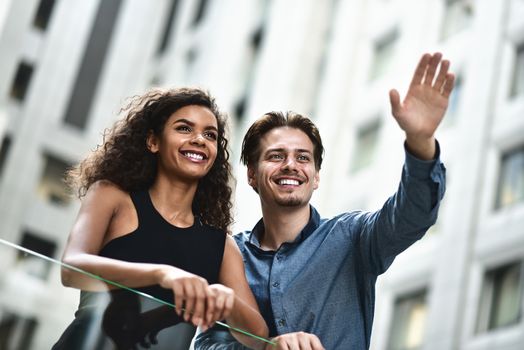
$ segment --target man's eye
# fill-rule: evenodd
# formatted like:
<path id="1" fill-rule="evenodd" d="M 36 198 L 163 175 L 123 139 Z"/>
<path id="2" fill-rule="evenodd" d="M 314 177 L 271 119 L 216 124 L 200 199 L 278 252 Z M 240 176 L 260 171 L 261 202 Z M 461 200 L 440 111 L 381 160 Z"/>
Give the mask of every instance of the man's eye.
<path id="1" fill-rule="evenodd" d="M 268 157 L 271 159 L 279 160 L 283 159 L 283 156 L 281 154 L 273 154 Z"/>
<path id="2" fill-rule="evenodd" d="M 300 155 L 296 158 L 300 161 L 304 161 L 306 162 L 310 160 L 309 156 L 301 155 Z"/>

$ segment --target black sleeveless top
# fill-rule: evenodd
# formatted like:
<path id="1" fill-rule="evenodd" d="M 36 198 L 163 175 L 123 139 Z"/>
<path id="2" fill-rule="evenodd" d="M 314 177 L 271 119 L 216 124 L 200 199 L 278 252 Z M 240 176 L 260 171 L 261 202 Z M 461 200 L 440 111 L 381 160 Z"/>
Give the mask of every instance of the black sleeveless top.
<path id="1" fill-rule="evenodd" d="M 153 349 L 188 349 L 196 328 L 178 317 L 172 308 L 126 290 L 113 290 L 109 293 L 82 291 L 79 308 L 75 315 L 75 319 L 65 331 L 52 349 L 125 349 L 132 348 L 144 341 Z M 191 227 L 179 228 L 166 221 L 154 207 L 148 190 L 130 193 L 138 218 L 138 226 L 136 230 L 108 242 L 99 252 L 100 256 L 131 262 L 165 264 L 174 266 L 205 278 L 209 284 L 217 284 L 225 246 L 226 232 L 204 225 L 196 216 Z M 156 286 L 145 286 L 135 289 L 170 303 L 175 303 L 172 291 Z M 157 345 L 152 343 L 156 337 Z"/>
<path id="2" fill-rule="evenodd" d="M 154 207 L 148 191 L 141 191 L 130 195 L 137 212 L 138 220 L 138 226 L 136 230 L 130 233 L 112 240 L 105 245 L 98 254 L 101 256 L 131 262 L 166 264 L 174 266 L 205 278 L 209 284 L 218 283 L 218 278 L 224 251 L 226 235 L 223 231 L 204 225 L 196 216 L 192 227 L 182 228 L 174 226 L 165 220 Z M 172 295 L 165 290 L 159 295 L 153 295 L 171 302 L 173 301 Z M 150 291 L 155 294 L 157 292 L 148 288 L 140 288 L 145 292 Z"/>

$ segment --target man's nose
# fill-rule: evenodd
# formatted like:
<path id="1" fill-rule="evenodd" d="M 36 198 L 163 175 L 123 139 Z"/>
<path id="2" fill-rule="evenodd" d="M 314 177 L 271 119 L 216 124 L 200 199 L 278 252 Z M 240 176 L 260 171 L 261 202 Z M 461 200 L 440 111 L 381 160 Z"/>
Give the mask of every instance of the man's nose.
<path id="1" fill-rule="evenodd" d="M 286 157 L 283 168 L 287 170 L 295 170 L 296 168 L 297 163 L 295 158 L 293 157 Z"/>

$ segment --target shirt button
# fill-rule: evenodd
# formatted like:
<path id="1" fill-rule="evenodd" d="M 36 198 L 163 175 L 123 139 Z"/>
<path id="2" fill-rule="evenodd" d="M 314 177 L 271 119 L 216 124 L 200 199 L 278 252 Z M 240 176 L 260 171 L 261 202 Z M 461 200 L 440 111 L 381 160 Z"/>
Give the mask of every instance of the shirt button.
<path id="1" fill-rule="evenodd" d="M 273 287 L 277 288 L 277 286 L 278 288 L 280 284 L 279 283 L 279 282 L 274 282 L 273 285 Z"/>
<path id="2" fill-rule="evenodd" d="M 278 321 L 278 325 L 283 327 L 284 325 L 285 327 L 286 323 L 285 319 L 281 319 Z"/>
<path id="3" fill-rule="evenodd" d="M 276 257 L 278 261 L 282 260 L 282 256 L 280 255 L 276 255 Z"/>

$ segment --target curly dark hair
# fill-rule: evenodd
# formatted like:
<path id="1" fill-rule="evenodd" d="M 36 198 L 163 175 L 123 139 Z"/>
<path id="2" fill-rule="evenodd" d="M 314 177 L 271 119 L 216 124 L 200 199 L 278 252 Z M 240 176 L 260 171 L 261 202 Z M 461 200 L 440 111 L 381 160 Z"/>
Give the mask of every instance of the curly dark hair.
<path id="1" fill-rule="evenodd" d="M 208 92 L 194 88 L 180 88 L 166 90 L 154 89 L 140 96 L 133 96 L 128 105 L 120 110 L 125 117 L 116 121 L 113 127 L 104 131 L 102 143 L 85 159 L 66 173 L 66 182 L 76 191 L 79 198 L 83 197 L 92 184 L 100 180 L 108 180 L 127 192 L 149 189 L 157 176 L 157 156 L 148 150 L 146 141 L 150 131 L 160 137 L 167 120 L 174 112 L 186 106 L 193 105 L 207 107 L 215 116 L 218 124 L 217 157 L 210 170 L 199 182 L 193 202 L 193 212 L 207 225 L 227 231 L 233 221 L 231 213 L 232 175 L 229 160 L 228 141 L 225 136 L 226 118 L 219 110 L 214 99 Z"/>

